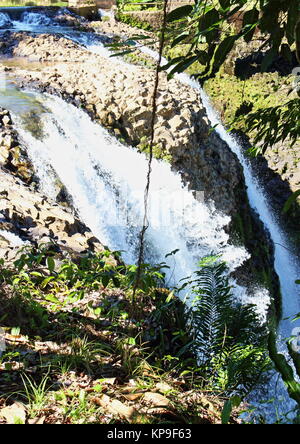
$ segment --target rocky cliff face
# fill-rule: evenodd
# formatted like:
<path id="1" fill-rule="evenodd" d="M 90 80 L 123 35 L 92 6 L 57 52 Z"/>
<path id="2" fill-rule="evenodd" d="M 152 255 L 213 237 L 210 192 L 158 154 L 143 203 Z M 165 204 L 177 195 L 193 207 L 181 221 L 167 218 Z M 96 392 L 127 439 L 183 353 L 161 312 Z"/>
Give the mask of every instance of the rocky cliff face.
<path id="1" fill-rule="evenodd" d="M 28 244 L 35 245 L 42 243 L 54 243 L 58 251 L 73 254 L 78 254 L 90 251 L 95 252 L 103 251 L 103 247 L 99 241 L 95 238 L 88 228 L 83 225 L 71 212 L 62 208 L 57 204 L 13 176 L 2 168 L 0 172 L 0 257 L 7 259 L 13 258 L 15 253 L 15 247 L 19 247 L 22 241 Z M 16 235 L 19 239 L 18 245 L 14 244 L 13 239 L 6 235 L 7 232 Z"/>
<path id="2" fill-rule="evenodd" d="M 7 34 L 5 52 L 17 57 L 25 57 L 29 60 L 49 61 L 56 62 L 50 66 L 41 66 L 39 71 L 15 69 L 14 74 L 23 86 L 30 85 L 39 89 L 57 94 L 79 106 L 84 107 L 94 118 L 120 138 L 130 144 L 141 148 L 146 145 L 150 134 L 151 109 L 154 78 L 153 70 L 123 63 L 117 60 L 90 53 L 74 43 L 62 37 L 45 35 L 31 36 L 27 33 Z M 163 72 L 160 76 L 157 116 L 155 123 L 155 151 L 159 156 L 168 158 L 175 169 L 180 171 L 183 177 L 190 185 L 192 189 L 204 191 L 206 200 L 214 201 L 216 208 L 227 214 L 234 215 L 239 211 L 242 195 L 245 189 L 240 165 L 236 157 L 227 146 L 215 133 L 211 132 L 208 120 L 197 90 L 173 80 L 168 81 Z M 59 63 L 63 61 L 73 63 Z"/>
<path id="3" fill-rule="evenodd" d="M 20 144 L 17 133 L 13 127 L 11 117 L 8 110 L 0 108 L 0 164 L 6 168 L 27 183 L 31 182 L 33 178 L 34 172 L 33 168 L 27 156 L 26 151 Z"/>
<path id="4" fill-rule="evenodd" d="M 102 251 L 104 247 L 93 235 L 88 228 L 77 219 L 68 208 L 63 208 L 40 193 L 31 185 L 34 174 L 33 168 L 26 155 L 26 151 L 20 143 L 17 132 L 13 127 L 10 112 L 1 108 L 0 113 L 0 258 L 13 259 L 18 249 L 22 243 L 32 245 L 43 243 L 54 243 L 58 252 L 78 255 L 89 251 L 96 252 Z"/>

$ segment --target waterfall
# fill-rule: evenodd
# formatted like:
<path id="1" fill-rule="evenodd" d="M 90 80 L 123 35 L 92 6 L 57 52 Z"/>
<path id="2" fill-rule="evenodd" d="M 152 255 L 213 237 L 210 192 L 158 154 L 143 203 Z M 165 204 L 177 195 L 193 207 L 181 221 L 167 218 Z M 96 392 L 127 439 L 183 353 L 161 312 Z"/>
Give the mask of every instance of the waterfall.
<path id="1" fill-rule="evenodd" d="M 41 115 L 42 130 L 44 134 L 42 140 L 36 139 L 26 128 L 21 116 L 14 116 L 18 131 L 28 150 L 28 154 L 34 164 L 41 182 L 42 191 L 55 199 L 57 191 L 55 185 L 57 178 L 65 185 L 80 216 L 98 238 L 112 248 L 125 251 L 124 257 L 127 262 L 135 262 L 138 243 L 137 236 L 141 227 L 144 208 L 144 192 L 147 167 L 147 158 L 130 147 L 124 146 L 99 125 L 94 123 L 84 112 L 58 98 L 35 95 L 42 98 L 43 108 L 49 110 Z M 183 185 L 179 174 L 172 172 L 170 166 L 165 162 L 154 160 L 150 194 L 149 218 L 150 226 L 147 234 L 149 261 L 162 261 L 167 253 L 178 248 L 181 250 L 176 257 L 175 281 L 187 276 L 196 268 L 197 259 L 210 254 L 219 254 L 227 261 L 230 271 L 236 270 L 249 256 L 244 248 L 231 245 L 224 228 L 229 222 L 229 217 L 217 213 L 215 209 L 206 205 Z"/>
<path id="2" fill-rule="evenodd" d="M 287 236 L 282 229 L 268 202 L 267 196 L 259 184 L 252 169 L 249 159 L 244 155 L 242 147 L 234 137 L 225 129 L 217 113 L 212 106 L 207 95 L 197 82 L 193 80 L 187 74 L 176 74 L 175 78 L 181 82 L 199 90 L 202 103 L 206 111 L 209 121 L 219 135 L 221 139 L 225 141 L 231 150 L 238 158 L 243 168 L 248 197 L 251 208 L 255 211 L 269 233 L 274 246 L 274 268 L 279 278 L 282 301 L 282 317 L 279 323 L 277 333 L 277 348 L 290 362 L 290 358 L 284 341 L 295 333 L 299 335 L 300 327 L 300 320 L 296 321 L 291 321 L 300 311 L 300 295 L 299 286 L 295 282 L 300 276 L 300 268 L 299 259 L 294 253 Z M 265 391 L 266 399 L 275 399 L 272 408 L 263 406 L 260 409 L 263 414 L 268 414 L 270 420 L 275 422 L 280 413 L 285 414 L 293 410 L 296 405 L 294 401 L 289 398 L 287 391 L 281 379 L 278 374 L 273 374 Z M 149 48 L 142 46 L 139 49 L 144 53 L 156 60 L 158 59 L 158 53 Z M 252 399 L 259 411 L 260 406 L 255 401 L 262 398 L 261 394 L 255 393 Z M 167 60 L 163 58 L 161 64 L 163 65 L 167 64 Z"/>
<path id="3" fill-rule="evenodd" d="M 274 246 L 274 267 L 280 279 L 281 291 L 284 300 L 282 318 L 279 328 L 282 339 L 291 335 L 291 330 L 296 324 L 291 324 L 291 320 L 286 318 L 292 317 L 300 311 L 300 300 L 299 287 L 294 283 L 300 276 L 300 271 L 298 259 L 293 253 L 293 247 L 289 242 L 288 238 L 281 228 L 268 203 L 267 197 L 258 182 L 252 170 L 250 162 L 244 155 L 240 145 L 235 138 L 228 133 L 222 125 L 215 110 L 213 109 L 205 92 L 201 90 L 201 98 L 212 126 L 216 126 L 216 130 L 220 136 L 237 156 L 243 167 L 248 196 L 251 206 L 260 217 L 271 236 Z"/>
<path id="4" fill-rule="evenodd" d="M 22 14 L 21 18 L 21 22 L 25 23 L 26 24 L 36 26 L 48 26 L 54 23 L 53 22 L 46 14 L 35 12 L 26 11 Z"/>
<path id="5" fill-rule="evenodd" d="M 287 359 L 290 360 L 285 343 L 286 338 L 292 336 L 296 331 L 299 332 L 300 320 L 293 322 L 292 321 L 296 314 L 300 312 L 300 297 L 299 286 L 295 282 L 300 276 L 300 272 L 299 259 L 293 254 L 293 246 L 291 245 L 287 236 L 281 228 L 275 214 L 272 211 L 268 202 L 267 197 L 257 180 L 251 166 L 249 159 L 243 154 L 243 150 L 238 142 L 233 136 L 229 134 L 221 123 L 220 119 L 216 112 L 211 105 L 207 96 L 203 90 L 201 90 L 201 98 L 212 126 L 216 126 L 216 131 L 220 136 L 237 156 L 243 168 L 249 201 L 251 206 L 257 213 L 270 234 L 274 247 L 274 267 L 279 279 L 282 298 L 282 317 L 279 323 L 277 333 L 277 345 L 280 352 L 284 354 Z M 278 412 L 282 411 L 286 413 L 295 407 L 296 403 L 288 397 L 287 392 L 281 379 L 277 381 L 279 375 L 274 375 L 269 383 L 267 392 L 268 396 L 274 397 L 274 404 L 277 404 Z M 276 419 L 275 412 L 273 412 L 273 419 Z"/>
<path id="6" fill-rule="evenodd" d="M 124 251 L 123 257 L 129 264 L 136 261 L 138 244 L 137 240 L 143 213 L 143 196 L 147 165 L 145 156 L 128 147 L 122 145 L 98 125 L 93 123 L 85 113 L 57 98 L 33 94 L 49 110 L 40 117 L 44 135 L 41 141 L 27 130 L 21 115 L 15 112 L 14 119 L 39 177 L 42 190 L 49 196 L 55 198 L 57 193 L 57 180 L 63 183 L 71 197 L 78 215 L 100 240 L 112 249 Z M 188 276 L 196 269 L 198 258 L 211 254 L 218 254 L 227 262 L 230 271 L 235 270 L 250 256 L 244 248 L 231 245 L 224 228 L 229 222 L 228 217 L 218 214 L 213 207 L 208 207 L 183 186 L 179 175 L 174 173 L 167 164 L 154 160 L 150 194 L 149 227 L 146 234 L 148 261 L 153 262 L 166 261 L 171 268 L 166 278 L 171 285 L 175 285 L 184 277 Z M 179 74 L 176 79 L 200 90 L 201 97 L 212 125 L 217 125 L 216 131 L 238 157 L 243 167 L 250 205 L 256 211 L 270 235 L 274 244 L 275 254 L 274 266 L 280 280 L 283 305 L 283 316 L 278 329 L 278 344 L 282 351 L 287 352 L 279 340 L 291 335 L 292 330 L 297 324 L 292 324 L 289 318 L 300 311 L 299 290 L 294 282 L 300 275 L 299 264 L 295 255 L 289 251 L 289 242 L 268 204 L 266 196 L 256 180 L 250 165 L 237 141 L 226 131 L 199 85 L 184 74 Z M 262 320 L 265 319 L 269 298 L 266 289 L 254 288 L 251 293 L 232 280 L 236 300 L 255 303 Z M 266 396 L 278 399 L 278 409 L 287 412 L 295 405 L 289 398 L 281 380 L 277 383 L 274 375 L 267 388 Z M 85 46 L 89 50 L 107 57 L 109 53 L 93 34 L 68 32 L 64 35 Z M 25 30 L 52 25 L 43 19 L 26 15 L 15 27 Z M 166 259 L 165 255 L 176 248 L 180 250 L 174 257 Z M 147 48 L 140 49 L 155 58 L 158 54 Z M 270 414 L 270 421 L 276 419 L 273 410 Z M 0 28 L 3 19 L 0 14 Z M 280 397 L 284 400 L 280 406 Z"/>
<path id="7" fill-rule="evenodd" d="M 0 13 L 0 29 L 3 29 L 7 28 L 12 25 L 11 19 L 7 13 Z"/>

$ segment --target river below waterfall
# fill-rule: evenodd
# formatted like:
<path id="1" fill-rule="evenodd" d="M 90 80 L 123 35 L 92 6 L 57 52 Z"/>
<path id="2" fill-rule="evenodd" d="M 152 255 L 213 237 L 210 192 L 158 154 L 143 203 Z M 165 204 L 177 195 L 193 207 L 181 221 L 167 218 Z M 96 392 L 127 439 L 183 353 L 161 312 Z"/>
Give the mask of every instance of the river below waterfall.
<path id="1" fill-rule="evenodd" d="M 137 257 L 138 237 L 142 222 L 144 207 L 144 194 L 147 166 L 147 158 L 132 148 L 121 144 L 105 130 L 93 121 L 82 111 L 56 97 L 31 91 L 21 91 L 4 78 L 0 86 L 0 105 L 11 111 L 15 124 L 38 176 L 41 190 L 49 197 L 56 199 L 58 181 L 66 188 L 72 206 L 81 219 L 101 241 L 111 249 L 122 251 L 125 262 L 134 263 Z M 178 286 L 182 278 L 189 276 L 196 268 L 200 258 L 210 255 L 218 255 L 228 264 L 229 272 L 236 270 L 250 256 L 244 247 L 232 244 L 225 228 L 229 221 L 228 217 L 218 213 L 213 206 L 204 204 L 199 194 L 195 196 L 182 182 L 180 175 L 173 172 L 167 163 L 154 160 L 152 171 L 149 201 L 149 227 L 146 233 L 146 260 L 153 263 L 167 262 L 170 267 L 166 282 L 171 286 Z M 290 249 L 289 241 L 269 207 L 263 191 L 258 184 L 238 143 L 224 129 L 204 92 L 200 93 L 212 126 L 217 125 L 216 129 L 242 163 L 250 203 L 269 232 L 275 248 L 275 269 L 280 279 L 283 313 L 278 329 L 278 344 L 284 353 L 285 349 L 280 340 L 290 336 L 297 324 L 291 322 L 291 317 L 300 311 L 299 290 L 294 282 L 300 275 L 299 261 Z M 0 23 L 3 30 L 61 33 L 92 51 L 110 56 L 104 47 L 100 38 L 89 33 L 75 32 L 60 26 L 41 14 L 25 13 L 22 20 L 12 20 L 0 14 Z M 251 399 L 258 407 L 257 400 L 275 398 L 271 408 L 263 406 L 262 413 L 268 412 L 270 422 L 276 420 L 276 413 L 285 414 L 294 407 L 277 375 L 271 378 L 265 393 L 255 394 L 255 400 Z M 254 284 L 251 290 L 244 288 L 231 279 L 236 300 L 255 303 L 260 317 L 264 322 L 269 303 L 268 291 Z M 186 76 L 182 75 L 178 79 L 195 87 L 199 87 Z M 31 112 L 35 117 L 34 126 L 27 124 Z M 173 257 L 166 258 L 167 253 L 179 249 Z"/>

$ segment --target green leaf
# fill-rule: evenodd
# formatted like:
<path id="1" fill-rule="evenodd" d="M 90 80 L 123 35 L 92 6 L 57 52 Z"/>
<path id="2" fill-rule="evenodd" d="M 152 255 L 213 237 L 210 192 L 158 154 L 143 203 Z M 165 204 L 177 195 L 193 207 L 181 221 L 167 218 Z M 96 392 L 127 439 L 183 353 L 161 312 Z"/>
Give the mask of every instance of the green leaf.
<path id="1" fill-rule="evenodd" d="M 228 36 L 223 40 L 217 48 L 214 55 L 213 64 L 213 68 L 218 70 L 224 62 L 227 56 L 232 49 L 237 38 L 237 36 Z"/>
<path id="2" fill-rule="evenodd" d="M 167 20 L 168 22 L 172 22 L 189 16 L 193 9 L 193 6 L 191 5 L 187 5 L 176 8 L 167 15 Z"/>
<path id="3" fill-rule="evenodd" d="M 197 61 L 202 65 L 206 65 L 208 63 L 209 59 L 209 57 L 206 51 L 201 50 L 197 50 L 196 53 L 197 57 Z"/>
<path id="4" fill-rule="evenodd" d="M 202 31 L 208 30 L 210 28 L 215 25 L 219 22 L 220 18 L 218 11 L 214 8 L 212 9 L 210 9 L 204 16 L 200 18 L 199 23 L 199 30 Z"/>
<path id="5" fill-rule="evenodd" d="M 32 271 L 30 274 L 32 275 L 30 276 L 40 277 L 44 276 L 39 272 Z"/>
<path id="6" fill-rule="evenodd" d="M 132 345 L 136 345 L 136 341 L 134 337 L 129 337 L 126 342 L 128 343 L 126 344 Z"/>
<path id="7" fill-rule="evenodd" d="M 189 33 L 187 32 L 185 32 L 181 34 L 173 40 L 171 44 L 171 48 L 172 48 L 184 40 L 189 36 Z"/>
<path id="8" fill-rule="evenodd" d="M 234 407 L 239 407 L 242 401 L 241 397 L 236 395 L 235 395 L 230 398 L 230 400 L 233 408 Z"/>
<path id="9" fill-rule="evenodd" d="M 174 291 L 172 290 L 169 294 L 167 298 L 166 299 L 166 303 L 169 303 L 173 298 L 174 300 L 175 295 L 174 297 Z"/>
<path id="10" fill-rule="evenodd" d="M 52 276 L 45 278 L 41 284 L 41 288 L 45 288 L 48 284 L 48 283 L 54 279 L 56 279 Z"/>
<path id="11" fill-rule="evenodd" d="M 142 35 L 133 35 L 132 37 L 131 35 L 131 40 L 144 40 L 152 38 L 153 37 Z"/>
<path id="12" fill-rule="evenodd" d="M 106 288 L 110 280 L 110 275 L 107 274 L 105 275 L 101 278 L 101 281 L 104 287 Z"/>
<path id="13" fill-rule="evenodd" d="M 51 257 L 47 257 L 47 266 L 50 273 L 52 274 L 55 268 L 55 262 L 53 258 Z"/>
<path id="14" fill-rule="evenodd" d="M 232 405 L 231 400 L 227 400 L 224 405 L 222 410 L 221 417 L 222 424 L 228 424 L 232 410 Z"/>
<path id="15" fill-rule="evenodd" d="M 168 75 L 168 78 L 172 77 L 172 75 L 176 73 L 180 73 L 184 71 L 194 63 L 197 61 L 198 57 L 196 54 L 195 56 L 189 57 L 182 60 L 182 61 L 175 65 Z"/>
<path id="16" fill-rule="evenodd" d="M 243 27 L 246 33 L 244 35 L 244 39 L 247 43 L 251 41 L 252 40 L 259 17 L 259 11 L 255 8 L 252 9 L 248 11 L 246 11 L 243 17 Z"/>
<path id="17" fill-rule="evenodd" d="M 115 53 L 110 55 L 110 57 L 125 56 L 123 55 L 129 54 L 135 51 L 135 49 L 129 49 L 131 50 L 126 50 L 122 52 Z"/>
<path id="18" fill-rule="evenodd" d="M 45 299 L 50 302 L 58 304 L 60 304 L 60 302 L 58 298 L 57 298 L 53 295 L 50 294 L 46 296 Z"/>
<path id="19" fill-rule="evenodd" d="M 284 205 L 282 212 L 283 213 L 287 213 L 290 209 L 292 205 L 297 199 L 300 195 L 300 190 L 298 190 L 292 194 L 287 200 Z"/>

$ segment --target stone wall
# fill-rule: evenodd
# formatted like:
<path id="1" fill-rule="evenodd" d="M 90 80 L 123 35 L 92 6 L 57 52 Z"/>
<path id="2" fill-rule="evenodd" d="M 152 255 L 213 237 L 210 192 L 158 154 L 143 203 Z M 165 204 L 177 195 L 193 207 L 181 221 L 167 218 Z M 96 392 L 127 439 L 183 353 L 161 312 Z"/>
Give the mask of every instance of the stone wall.
<path id="1" fill-rule="evenodd" d="M 68 3 L 68 7 L 72 7 L 93 6 L 98 8 L 105 9 L 110 9 L 114 6 L 116 6 L 116 0 L 69 0 Z"/>

